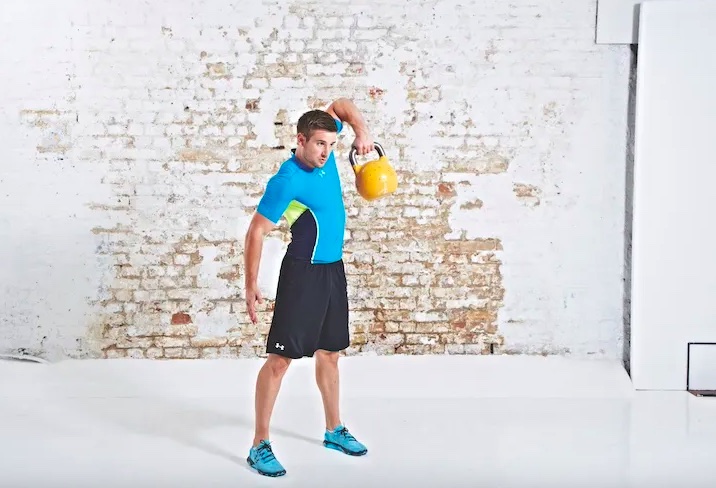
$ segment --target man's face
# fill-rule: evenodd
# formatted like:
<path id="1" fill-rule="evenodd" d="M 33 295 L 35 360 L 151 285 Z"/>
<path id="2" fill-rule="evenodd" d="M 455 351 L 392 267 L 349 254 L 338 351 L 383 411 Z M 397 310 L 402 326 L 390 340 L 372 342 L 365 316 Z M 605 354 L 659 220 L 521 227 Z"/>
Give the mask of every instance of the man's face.
<path id="1" fill-rule="evenodd" d="M 333 149 L 337 139 L 337 133 L 328 131 L 319 130 L 315 130 L 308 141 L 303 134 L 298 134 L 298 144 L 302 149 L 301 159 L 310 166 L 316 168 L 320 168 L 324 166 L 327 160 L 329 155 Z"/>

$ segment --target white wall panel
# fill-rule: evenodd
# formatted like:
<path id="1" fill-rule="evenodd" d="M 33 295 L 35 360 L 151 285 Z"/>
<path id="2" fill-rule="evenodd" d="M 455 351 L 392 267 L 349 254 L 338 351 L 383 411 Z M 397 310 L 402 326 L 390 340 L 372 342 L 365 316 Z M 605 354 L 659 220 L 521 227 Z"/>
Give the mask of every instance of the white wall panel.
<path id="1" fill-rule="evenodd" d="M 632 327 L 632 373 L 635 386 L 640 389 L 685 389 L 686 383 L 687 342 L 716 342 L 716 134 L 716 1 L 654 1 L 641 4 L 636 106 L 633 230 Z"/>

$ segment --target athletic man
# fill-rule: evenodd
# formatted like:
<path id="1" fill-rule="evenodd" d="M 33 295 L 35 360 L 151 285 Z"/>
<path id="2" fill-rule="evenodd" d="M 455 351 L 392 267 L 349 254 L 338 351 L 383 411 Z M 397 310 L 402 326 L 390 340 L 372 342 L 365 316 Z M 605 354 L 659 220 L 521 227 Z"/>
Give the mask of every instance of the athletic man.
<path id="1" fill-rule="evenodd" d="M 289 224 L 292 237 L 281 265 L 274 312 L 266 346 L 268 357 L 258 374 L 255 396 L 255 435 L 247 462 L 262 475 L 280 476 L 287 473 L 273 453 L 269 437 L 270 419 L 283 377 L 292 359 L 316 356 L 316 381 L 322 395 L 326 426 L 324 446 L 352 455 L 364 455 L 368 450 L 351 435 L 340 420 L 338 354 L 349 346 L 348 309 L 346 280 L 342 258 L 346 213 L 333 148 L 344 123 L 350 124 L 356 135 L 353 145 L 360 156 L 374 151 L 373 141 L 362 117 L 352 101 L 342 98 L 332 103 L 326 110 L 313 110 L 301 115 L 297 125 L 297 147 L 269 181 L 248 229 L 245 242 L 245 274 L 247 310 L 253 323 L 257 322 L 255 305 L 263 300 L 257 285 L 257 279 L 263 239 L 284 216 Z"/>

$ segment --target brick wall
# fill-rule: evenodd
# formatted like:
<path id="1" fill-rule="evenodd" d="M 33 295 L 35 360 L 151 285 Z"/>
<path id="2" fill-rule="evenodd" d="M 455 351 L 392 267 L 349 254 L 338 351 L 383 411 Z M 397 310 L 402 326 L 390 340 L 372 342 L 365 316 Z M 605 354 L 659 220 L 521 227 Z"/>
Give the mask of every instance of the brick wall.
<path id="1" fill-rule="evenodd" d="M 0 97 L 6 110 L 0 128 L 10 136 L 1 150 L 9 170 L 0 187 L 10 203 L 0 213 L 10 232 L 0 247 L 16 264 L 4 270 L 7 305 L 0 313 L 0 349 L 63 357 L 208 358 L 262 354 L 279 264 L 289 236 L 284 222 L 266 241 L 260 279 L 266 298 L 257 327 L 248 322 L 243 299 L 243 235 L 266 182 L 294 145 L 295 122 L 301 113 L 342 96 L 354 99 L 400 174 L 400 189 L 394 197 L 374 204 L 357 199 L 346 154 L 353 135 L 348 128 L 336 148 L 349 216 L 345 253 L 352 308 L 353 344 L 348 353 L 561 354 L 619 357 L 622 353 L 622 277 L 629 48 L 594 45 L 595 1 L 459 2 L 432 0 L 406 2 L 220 2 L 216 0 L 132 1 L 63 2 L 62 9 L 46 1 L 8 7 L 0 39 L 9 49 L 1 55 L 12 68 Z"/>

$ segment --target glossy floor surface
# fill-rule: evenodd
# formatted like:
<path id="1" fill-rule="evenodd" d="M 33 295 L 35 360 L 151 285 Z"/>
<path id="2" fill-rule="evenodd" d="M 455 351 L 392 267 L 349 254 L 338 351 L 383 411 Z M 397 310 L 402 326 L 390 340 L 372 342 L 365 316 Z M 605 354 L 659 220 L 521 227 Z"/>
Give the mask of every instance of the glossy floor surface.
<path id="1" fill-rule="evenodd" d="M 341 359 L 342 416 L 349 429 L 370 448 L 366 456 L 355 458 L 322 447 L 323 412 L 313 375 L 313 359 L 295 360 L 286 375 L 275 410 L 271 433 L 274 451 L 287 470 L 286 476 L 276 479 L 259 476 L 248 467 L 245 460 L 253 434 L 253 385 L 262 360 L 167 361 L 67 361 L 52 365 L 0 360 L 0 487 L 113 487 L 170 486 L 175 487 L 324 486 L 495 487 L 716 487 L 716 399 L 695 397 L 685 392 L 635 392 L 620 363 L 559 358 L 483 357 L 394 357 L 353 357 Z"/>

